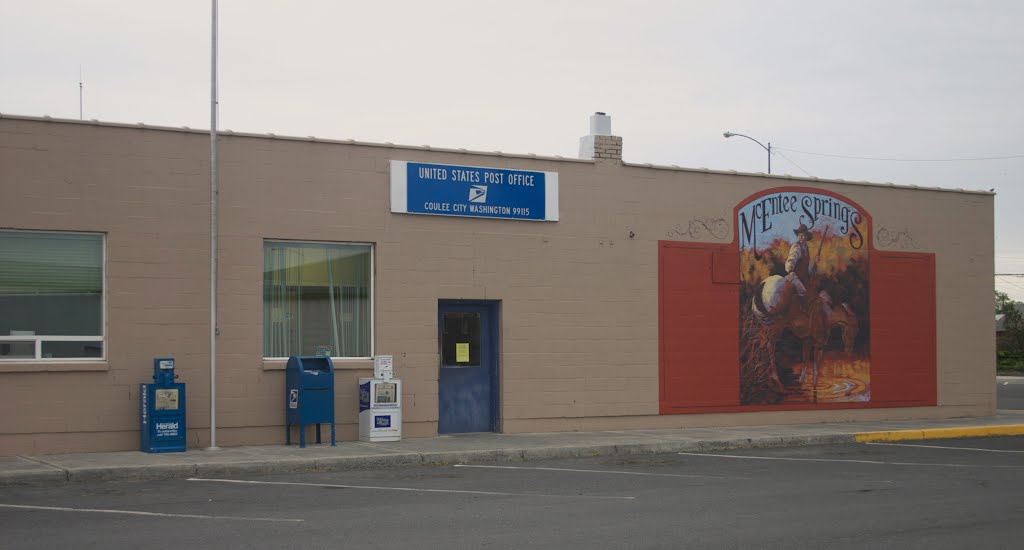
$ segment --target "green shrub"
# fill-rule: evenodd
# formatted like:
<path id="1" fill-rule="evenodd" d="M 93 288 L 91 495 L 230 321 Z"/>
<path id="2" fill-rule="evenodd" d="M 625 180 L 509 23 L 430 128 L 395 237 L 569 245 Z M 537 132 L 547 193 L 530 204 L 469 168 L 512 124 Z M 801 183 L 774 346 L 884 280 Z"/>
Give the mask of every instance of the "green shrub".
<path id="1" fill-rule="evenodd" d="M 1003 372 L 1019 372 L 1024 374 L 1024 310 L 1021 304 L 1012 300 L 1004 293 L 996 291 L 995 295 L 996 301 L 996 314 L 1005 314 L 1004 321 L 1004 331 L 1001 336 L 997 338 L 997 370 Z"/>
<path id="2" fill-rule="evenodd" d="M 1015 371 L 1024 373 L 1024 351 L 1020 350 L 1003 350 L 997 352 L 997 369 L 1001 371 Z"/>

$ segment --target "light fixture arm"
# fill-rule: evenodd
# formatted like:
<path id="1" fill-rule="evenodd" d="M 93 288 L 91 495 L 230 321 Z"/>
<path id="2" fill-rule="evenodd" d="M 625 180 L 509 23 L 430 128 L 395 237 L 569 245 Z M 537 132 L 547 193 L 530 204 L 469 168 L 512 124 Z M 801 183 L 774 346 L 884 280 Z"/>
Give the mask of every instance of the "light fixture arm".
<path id="1" fill-rule="evenodd" d="M 771 175 L 771 145 L 769 141 L 767 146 L 763 144 L 759 141 L 749 136 L 742 134 L 730 132 L 723 132 L 723 137 L 728 138 L 735 136 L 743 137 L 752 141 L 756 143 L 768 152 L 768 174 Z"/>

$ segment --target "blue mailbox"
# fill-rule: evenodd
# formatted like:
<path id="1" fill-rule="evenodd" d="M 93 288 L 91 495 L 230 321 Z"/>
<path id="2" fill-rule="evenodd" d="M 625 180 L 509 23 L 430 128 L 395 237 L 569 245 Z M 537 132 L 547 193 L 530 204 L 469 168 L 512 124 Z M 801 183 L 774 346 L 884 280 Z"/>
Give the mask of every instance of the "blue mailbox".
<path id="1" fill-rule="evenodd" d="M 316 442 L 321 443 L 321 429 L 320 424 L 329 422 L 331 426 L 331 445 L 335 446 L 334 368 L 330 358 L 325 356 L 291 356 L 286 367 L 286 444 L 290 445 L 291 425 L 298 425 L 300 446 L 305 448 L 305 425 L 316 424 Z"/>
<path id="2" fill-rule="evenodd" d="M 175 383 L 174 358 L 158 358 L 153 361 L 153 384 L 140 384 L 140 431 L 141 437 L 140 450 L 147 453 L 178 452 L 186 452 L 186 400 L 184 383 Z"/>

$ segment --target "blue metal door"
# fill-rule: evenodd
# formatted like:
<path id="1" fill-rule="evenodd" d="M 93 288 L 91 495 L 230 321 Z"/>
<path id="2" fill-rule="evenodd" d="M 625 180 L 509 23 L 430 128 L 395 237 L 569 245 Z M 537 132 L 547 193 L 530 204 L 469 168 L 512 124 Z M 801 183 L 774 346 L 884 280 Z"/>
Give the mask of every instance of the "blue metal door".
<path id="1" fill-rule="evenodd" d="M 439 434 L 498 431 L 498 337 L 498 302 L 470 301 L 439 301 L 438 318 L 440 357 L 439 382 Z"/>

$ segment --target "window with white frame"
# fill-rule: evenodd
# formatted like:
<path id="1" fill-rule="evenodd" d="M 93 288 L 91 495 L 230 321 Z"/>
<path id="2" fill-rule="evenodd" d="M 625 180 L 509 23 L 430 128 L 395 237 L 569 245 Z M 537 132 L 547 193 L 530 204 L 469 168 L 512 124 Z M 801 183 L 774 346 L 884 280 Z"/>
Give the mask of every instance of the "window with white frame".
<path id="1" fill-rule="evenodd" d="M 264 357 L 277 358 L 299 355 L 324 355 L 340 358 L 370 357 L 372 353 L 372 245 L 365 244 L 278 241 L 264 241 L 263 307 Z"/>
<path id="2" fill-rule="evenodd" d="M 100 234 L 0 230 L 0 360 L 75 359 L 104 358 L 104 236 Z"/>

